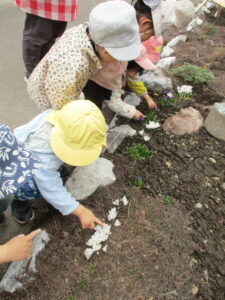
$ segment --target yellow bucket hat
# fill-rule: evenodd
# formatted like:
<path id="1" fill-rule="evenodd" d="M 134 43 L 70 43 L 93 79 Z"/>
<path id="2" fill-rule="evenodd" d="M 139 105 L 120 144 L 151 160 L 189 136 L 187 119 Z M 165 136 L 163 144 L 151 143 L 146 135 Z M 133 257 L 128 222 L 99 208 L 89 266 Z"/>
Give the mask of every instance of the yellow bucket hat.
<path id="1" fill-rule="evenodd" d="M 51 132 L 51 146 L 54 153 L 59 159 L 68 164 L 74 166 L 81 166 L 89 164 L 96 160 L 100 154 L 103 146 L 106 146 L 106 123 L 103 114 L 95 104 L 88 100 L 75 100 L 65 105 L 61 110 L 53 111 L 47 116 L 46 120 L 54 126 Z"/>

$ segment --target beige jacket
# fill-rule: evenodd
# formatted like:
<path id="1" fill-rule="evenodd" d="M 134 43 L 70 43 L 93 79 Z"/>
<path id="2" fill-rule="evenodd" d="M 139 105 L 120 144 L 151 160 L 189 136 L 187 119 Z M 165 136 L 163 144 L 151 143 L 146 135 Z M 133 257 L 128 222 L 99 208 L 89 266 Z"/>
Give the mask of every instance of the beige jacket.
<path id="1" fill-rule="evenodd" d="M 51 49 L 41 61 L 34 70 L 31 75 L 27 87 L 29 96 L 37 105 L 42 111 L 49 108 L 60 109 L 67 103 L 74 100 L 79 99 L 79 96 L 95 68 L 100 69 L 101 65 L 99 60 L 94 51 L 86 32 L 87 24 L 84 24 L 68 29 L 59 40 Z"/>

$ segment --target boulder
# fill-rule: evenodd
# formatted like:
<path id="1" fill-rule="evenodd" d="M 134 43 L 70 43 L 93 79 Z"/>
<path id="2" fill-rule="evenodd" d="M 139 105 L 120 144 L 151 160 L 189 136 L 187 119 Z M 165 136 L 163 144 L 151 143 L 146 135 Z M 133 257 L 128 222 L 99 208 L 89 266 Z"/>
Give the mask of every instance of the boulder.
<path id="1" fill-rule="evenodd" d="M 176 59 L 176 57 L 167 57 L 162 59 L 156 64 L 157 69 L 158 68 L 163 69 L 168 69 L 175 63 Z"/>
<path id="2" fill-rule="evenodd" d="M 125 97 L 124 102 L 125 102 L 136 107 L 136 106 L 140 105 L 141 99 L 141 98 L 136 95 L 137 94 L 131 93 L 129 94 Z"/>
<path id="3" fill-rule="evenodd" d="M 215 103 L 213 107 L 211 109 L 205 121 L 205 127 L 210 134 L 215 137 L 221 140 L 225 141 L 225 102 L 221 103 Z"/>
<path id="4" fill-rule="evenodd" d="M 149 71 L 145 73 L 142 77 L 142 79 L 147 88 L 153 91 L 160 92 L 166 90 L 172 90 L 173 87 L 171 78 L 165 76 L 163 70 L 159 69 L 154 71 Z"/>
<path id="5" fill-rule="evenodd" d="M 136 130 L 135 130 L 131 127 L 128 125 L 120 125 L 120 126 L 110 129 L 107 133 L 107 150 L 109 153 L 113 153 L 127 136 L 133 136 L 136 134 Z"/>
<path id="6" fill-rule="evenodd" d="M 179 135 L 190 134 L 194 132 L 198 131 L 203 124 L 203 118 L 200 112 L 197 110 L 191 107 L 183 109 L 182 109 L 177 113 L 171 117 L 167 118 L 162 127 L 165 131 L 169 131 L 175 135 Z"/>
<path id="7" fill-rule="evenodd" d="M 84 166 L 75 168 L 70 177 L 66 182 L 66 186 L 68 190 L 72 195 L 74 197 L 78 200 L 82 200 L 86 198 L 92 194 L 96 191 L 98 187 L 107 185 L 111 184 L 115 182 L 116 178 L 113 172 L 114 165 L 108 160 L 104 158 L 99 158 L 91 164 Z"/>

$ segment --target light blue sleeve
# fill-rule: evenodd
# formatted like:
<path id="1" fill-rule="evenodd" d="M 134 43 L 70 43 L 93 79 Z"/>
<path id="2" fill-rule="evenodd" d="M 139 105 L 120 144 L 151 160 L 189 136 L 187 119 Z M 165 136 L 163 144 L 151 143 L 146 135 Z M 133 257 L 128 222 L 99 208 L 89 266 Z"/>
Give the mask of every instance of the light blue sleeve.
<path id="1" fill-rule="evenodd" d="M 80 205 L 63 184 L 63 182 L 58 171 L 58 166 L 51 164 L 44 164 L 38 171 L 34 176 L 35 181 L 42 196 L 47 201 L 64 215 L 68 215 Z"/>

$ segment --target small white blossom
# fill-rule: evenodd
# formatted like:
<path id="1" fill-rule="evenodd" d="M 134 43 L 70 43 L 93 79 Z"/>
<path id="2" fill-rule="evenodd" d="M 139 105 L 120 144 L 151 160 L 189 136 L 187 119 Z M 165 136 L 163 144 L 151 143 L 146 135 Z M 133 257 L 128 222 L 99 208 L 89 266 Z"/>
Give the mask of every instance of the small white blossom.
<path id="1" fill-rule="evenodd" d="M 140 130 L 142 131 L 139 131 L 139 135 L 143 136 L 144 134 L 144 130 Z"/>
<path id="2" fill-rule="evenodd" d="M 148 129 L 155 129 L 160 127 L 160 123 L 159 122 L 149 121 L 149 123 L 144 126 Z"/>
<path id="3" fill-rule="evenodd" d="M 200 203 L 196 203 L 195 208 L 200 209 L 204 206 Z"/>
<path id="4" fill-rule="evenodd" d="M 85 249 L 84 254 L 87 259 L 88 261 L 92 255 L 94 252 L 95 251 L 91 248 L 86 248 L 86 251 Z"/>
<path id="5" fill-rule="evenodd" d="M 192 94 L 192 91 L 193 87 L 189 85 L 183 85 L 179 87 L 177 87 L 178 94 L 179 93 L 180 94 L 184 93 L 188 94 Z"/>
<path id="6" fill-rule="evenodd" d="M 108 218 L 109 222 L 110 221 L 116 218 L 118 213 L 115 207 L 113 208 L 109 211 Z"/>
<path id="7" fill-rule="evenodd" d="M 167 95 L 169 98 L 173 98 L 173 94 L 170 92 L 168 93 L 167 94 Z"/>
<path id="8" fill-rule="evenodd" d="M 121 223 L 117 218 L 114 224 L 115 227 L 121 226 Z"/>
<path id="9" fill-rule="evenodd" d="M 107 251 L 108 245 L 106 245 L 101 249 L 105 252 Z"/>
<path id="10" fill-rule="evenodd" d="M 119 206 L 119 199 L 117 199 L 111 203 L 113 203 L 113 205 Z"/>
<path id="11" fill-rule="evenodd" d="M 123 203 L 125 207 L 128 203 L 127 197 L 125 196 L 120 200 L 123 202 Z"/>
<path id="12" fill-rule="evenodd" d="M 146 135 L 142 138 L 144 138 L 144 142 L 145 140 L 146 142 L 150 140 L 150 137 L 147 135 Z"/>

